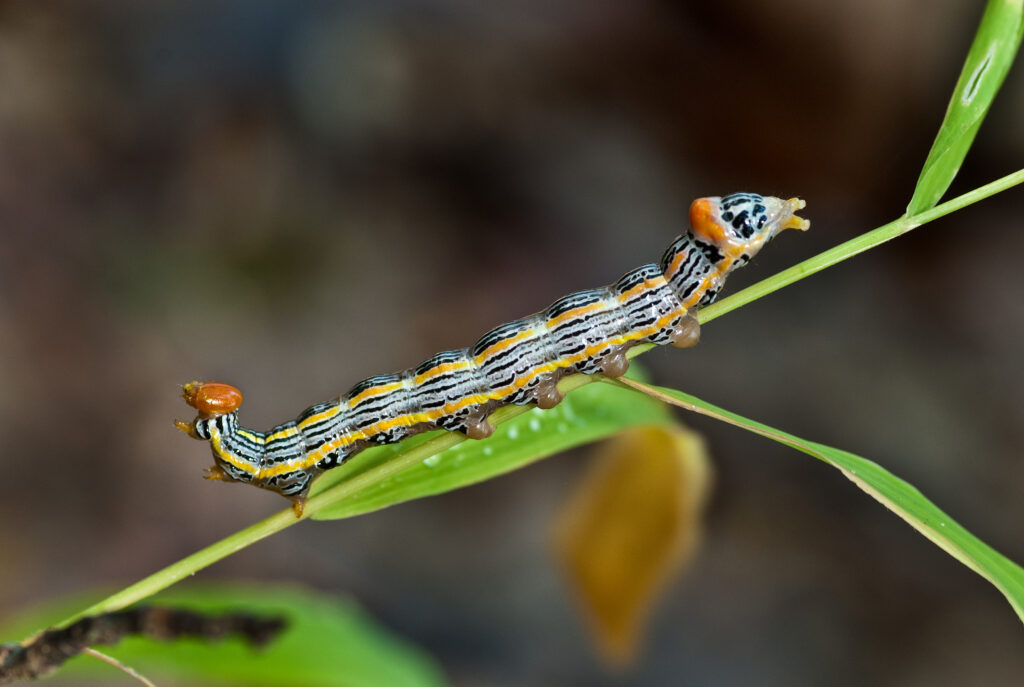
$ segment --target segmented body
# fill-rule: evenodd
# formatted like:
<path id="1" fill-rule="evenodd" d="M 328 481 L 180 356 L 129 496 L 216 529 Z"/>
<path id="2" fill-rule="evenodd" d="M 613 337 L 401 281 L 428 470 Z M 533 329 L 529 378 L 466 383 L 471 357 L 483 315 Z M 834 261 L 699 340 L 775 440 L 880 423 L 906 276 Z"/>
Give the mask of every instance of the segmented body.
<path id="1" fill-rule="evenodd" d="M 493 431 L 486 418 L 496 408 L 507 404 L 553 407 L 562 399 L 556 383 L 563 376 L 575 373 L 620 376 L 629 367 L 624 352 L 637 344 L 691 346 L 700 338 L 695 310 L 714 301 L 729 273 L 749 261 L 777 232 L 787 228 L 807 229 L 808 223 L 793 214 L 805 204 L 797 199 L 786 200 L 745 193 L 696 200 L 691 208 L 691 230 L 673 240 L 659 264 L 646 264 L 627 273 L 611 286 L 577 292 L 561 298 L 543 311 L 487 331 L 471 348 L 441 352 L 417 366 L 395 374 L 374 376 L 360 382 L 340 398 L 310 407 L 297 418 L 263 433 L 239 426 L 237 412 L 241 394 L 226 384 L 192 382 L 185 386 L 185 399 L 201 413 L 192 423 L 178 422 L 179 427 L 197 439 L 209 440 L 216 461 L 209 478 L 236 480 L 279 492 L 301 505 L 315 476 L 340 464 L 368 446 L 394 443 L 418 432 L 439 428 L 483 439 Z"/>

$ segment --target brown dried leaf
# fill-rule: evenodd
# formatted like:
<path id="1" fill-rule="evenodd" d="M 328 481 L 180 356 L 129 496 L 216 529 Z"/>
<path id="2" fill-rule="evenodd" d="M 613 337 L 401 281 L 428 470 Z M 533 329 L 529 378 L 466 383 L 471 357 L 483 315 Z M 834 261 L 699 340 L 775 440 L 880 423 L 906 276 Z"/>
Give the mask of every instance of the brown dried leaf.
<path id="1" fill-rule="evenodd" d="M 652 606 L 668 582 L 686 568 L 698 540 L 703 504 L 710 485 L 710 467 L 703 441 L 698 434 L 681 427 L 651 427 L 627 431 L 602 445 L 598 457 L 557 518 L 554 535 L 555 552 L 588 617 L 600 653 L 612 665 L 623 667 L 635 657 Z"/>

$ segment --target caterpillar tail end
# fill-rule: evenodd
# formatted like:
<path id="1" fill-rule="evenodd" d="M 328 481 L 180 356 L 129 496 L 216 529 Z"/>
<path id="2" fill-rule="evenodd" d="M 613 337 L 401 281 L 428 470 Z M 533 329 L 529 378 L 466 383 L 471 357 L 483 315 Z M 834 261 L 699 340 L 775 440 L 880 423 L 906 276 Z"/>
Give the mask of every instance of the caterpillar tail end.
<path id="1" fill-rule="evenodd" d="M 221 466 L 215 464 L 204 469 L 203 479 L 211 481 L 235 481 L 232 477 L 225 472 Z"/>
<path id="2" fill-rule="evenodd" d="M 193 439 L 201 440 L 203 439 L 196 434 L 194 424 L 190 422 L 182 420 L 175 420 L 174 423 L 175 427 L 186 434 Z"/>
<path id="3" fill-rule="evenodd" d="M 806 201 L 799 198 L 791 198 L 785 201 L 789 207 L 791 215 L 781 226 L 780 230 L 791 229 L 802 231 L 806 231 L 810 228 L 810 224 L 809 220 L 799 217 L 794 213 L 806 207 Z"/>

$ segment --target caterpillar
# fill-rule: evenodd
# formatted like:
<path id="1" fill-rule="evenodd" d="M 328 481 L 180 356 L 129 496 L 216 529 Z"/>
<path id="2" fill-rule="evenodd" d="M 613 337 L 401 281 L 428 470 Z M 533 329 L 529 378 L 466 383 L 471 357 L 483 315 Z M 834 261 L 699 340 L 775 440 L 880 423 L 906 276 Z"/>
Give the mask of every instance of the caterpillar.
<path id="1" fill-rule="evenodd" d="M 240 426 L 237 412 L 243 397 L 236 387 L 218 382 L 190 382 L 183 386 L 184 401 L 199 412 L 192 422 L 177 420 L 175 425 L 193 438 L 210 442 L 215 464 L 206 469 L 206 479 L 244 482 L 282 494 L 292 501 L 299 517 L 312 482 L 323 471 L 334 468 L 369 446 L 391 444 L 422 431 L 441 429 L 462 433 L 472 439 L 484 439 L 494 431 L 487 418 L 498 407 L 511 404 L 552 408 L 563 399 L 556 385 L 563 376 L 577 373 L 618 377 L 628 370 L 627 349 L 645 343 L 686 348 L 697 344 L 701 332 L 695 312 L 715 300 L 730 272 L 748 263 L 767 242 L 784 229 L 808 230 L 810 222 L 795 215 L 806 203 L 796 197 L 788 200 L 750 193 L 696 199 L 689 210 L 691 229 L 671 242 L 659 264 L 646 264 L 627 273 L 610 286 L 573 293 L 556 301 L 544 311 L 493 328 L 469 348 L 441 352 L 415 367 L 393 374 L 377 375 L 357 383 L 344 396 L 309 407 L 296 418 L 263 433 Z"/>

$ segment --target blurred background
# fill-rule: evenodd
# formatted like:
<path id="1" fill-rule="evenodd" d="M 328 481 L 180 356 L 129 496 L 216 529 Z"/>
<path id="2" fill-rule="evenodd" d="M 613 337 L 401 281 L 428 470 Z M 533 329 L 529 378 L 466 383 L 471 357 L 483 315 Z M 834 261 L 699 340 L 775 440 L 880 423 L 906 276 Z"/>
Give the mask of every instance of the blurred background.
<path id="1" fill-rule="evenodd" d="M 812 232 L 784 235 L 728 284 L 730 292 L 901 215 L 941 119 L 984 3 L 955 0 L 538 2 L 486 3 L 457 0 L 314 2 L 13 2 L 0 8 L 0 615 L 64 594 L 131 582 L 283 507 L 272 493 L 200 480 L 210 452 L 173 429 L 172 419 L 189 417 L 178 385 L 193 378 L 230 381 L 247 394 L 242 419 L 267 428 L 369 376 L 413 365 L 438 350 L 466 346 L 493 325 L 540 309 L 565 292 L 609 282 L 635 265 L 654 260 L 683 225 L 692 198 L 741 190 L 807 198 Z M 639 664 L 623 675 L 605 673 L 550 555 L 550 522 L 587 464 L 586 451 L 560 456 L 473 488 L 347 521 L 294 527 L 204 571 L 203 579 L 293 581 L 357 599 L 383 624 L 432 653 L 458 685 L 912 685 L 1012 684 L 1024 673 L 1019 622 L 1000 594 L 826 466 L 730 427 L 686 417 L 707 439 L 717 473 L 701 554 L 656 611 Z M 715 321 L 693 351 L 654 351 L 642 359 L 656 380 L 788 431 L 870 457 L 914 484 L 972 531 L 1015 561 L 1024 561 L 1024 387 L 1021 192 L 1013 189 Z M 1019 67 L 1008 80 L 951 192 L 965 191 L 1022 166 L 1024 85 Z"/>

